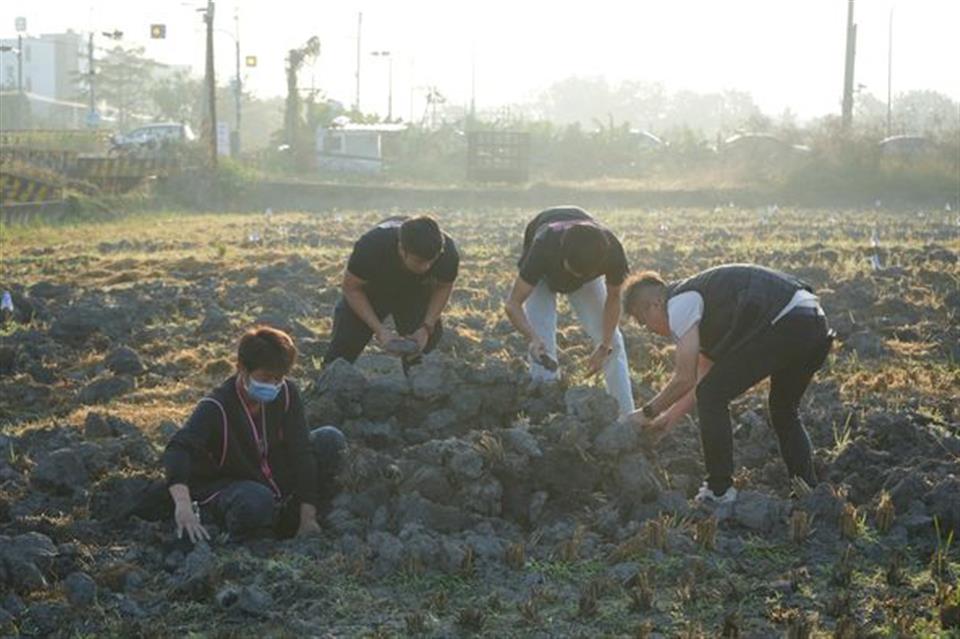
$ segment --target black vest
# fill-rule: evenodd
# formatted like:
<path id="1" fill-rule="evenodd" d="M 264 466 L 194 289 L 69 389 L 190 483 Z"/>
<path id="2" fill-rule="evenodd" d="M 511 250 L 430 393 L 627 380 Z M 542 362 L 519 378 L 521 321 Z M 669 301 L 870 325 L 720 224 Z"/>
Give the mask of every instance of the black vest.
<path id="1" fill-rule="evenodd" d="M 668 299 L 685 292 L 694 291 L 702 296 L 704 304 L 699 330 L 701 352 L 715 362 L 733 352 L 768 328 L 775 317 L 790 301 L 800 288 L 813 292 L 809 285 L 790 275 L 760 266 L 745 264 L 734 264 L 714 267 L 668 287 Z"/>

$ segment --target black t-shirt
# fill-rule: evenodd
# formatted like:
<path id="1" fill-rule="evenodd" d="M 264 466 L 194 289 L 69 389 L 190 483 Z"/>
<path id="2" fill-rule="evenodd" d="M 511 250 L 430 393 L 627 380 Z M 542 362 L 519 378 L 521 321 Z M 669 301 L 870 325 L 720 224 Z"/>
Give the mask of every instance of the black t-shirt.
<path id="1" fill-rule="evenodd" d="M 347 270 L 357 277 L 367 282 L 369 287 L 387 292 L 415 287 L 432 282 L 452 283 L 458 275 L 459 254 L 455 244 L 451 237 L 444 232 L 445 239 L 442 254 L 426 273 L 419 275 L 410 271 L 404 266 L 398 250 L 400 224 L 407 218 L 403 217 L 395 217 L 384 221 L 363 235 L 355 244 L 347 265 Z"/>
<path id="2" fill-rule="evenodd" d="M 578 207 L 569 206 L 547 209 L 538 214 L 525 228 L 523 254 L 518 264 L 521 279 L 534 286 L 543 278 L 553 292 L 571 293 L 598 276 L 603 275 L 608 286 L 619 286 L 624 282 L 629 268 L 622 245 L 613 233 L 594 220 L 588 213 Z M 606 255 L 586 277 L 575 276 L 564 269 L 560 243 L 563 231 L 575 224 L 589 224 L 601 229 L 608 238 L 609 243 Z"/>

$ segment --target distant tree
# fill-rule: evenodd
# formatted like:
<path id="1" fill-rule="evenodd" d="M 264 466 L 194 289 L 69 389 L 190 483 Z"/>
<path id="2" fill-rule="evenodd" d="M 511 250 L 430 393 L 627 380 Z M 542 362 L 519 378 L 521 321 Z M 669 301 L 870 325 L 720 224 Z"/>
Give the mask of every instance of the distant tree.
<path id="1" fill-rule="evenodd" d="M 793 143 L 799 142 L 802 132 L 798 124 L 798 117 L 788 106 L 781 113 L 771 124 L 771 131 L 785 141 Z"/>
<path id="2" fill-rule="evenodd" d="M 286 62 L 287 93 L 284 126 L 286 134 L 286 142 L 292 147 L 297 148 L 299 138 L 298 131 L 302 123 L 301 99 L 298 84 L 299 73 L 304 64 L 319 57 L 321 45 L 318 37 L 312 36 L 303 46 L 289 51 Z"/>
<path id="3" fill-rule="evenodd" d="M 940 136 L 960 129 L 960 103 L 941 93 L 929 90 L 917 90 L 897 95 L 893 103 L 893 121 L 898 133 L 916 133 Z"/>
<path id="4" fill-rule="evenodd" d="M 729 90 L 718 93 L 700 93 L 689 91 L 680 91 L 672 96 L 666 121 L 672 126 L 685 126 L 702 130 L 711 137 L 717 134 L 726 135 L 738 130 L 746 130 L 756 126 L 763 126 L 764 130 L 770 125 L 767 121 L 758 119 L 762 114 L 749 93 L 733 90 Z"/>
<path id="5" fill-rule="evenodd" d="M 661 130 L 666 120 L 669 97 L 662 84 L 631 80 L 627 80 L 621 83 L 611 95 L 613 103 L 609 111 L 616 120 L 633 122 L 637 128 L 656 131 Z"/>
<path id="6" fill-rule="evenodd" d="M 588 124 L 598 117 L 603 117 L 611 111 L 614 101 L 610 88 L 605 78 L 598 76 L 572 76 L 554 83 L 542 92 L 536 104 L 542 118 L 560 124 L 568 124 L 575 123 Z"/>
<path id="7" fill-rule="evenodd" d="M 245 152 L 268 147 L 276 144 L 277 140 L 282 138 L 282 129 L 284 109 L 284 97 L 274 97 L 265 99 L 246 98 L 243 107 L 243 118 L 241 130 L 242 147 Z M 281 130 L 281 133 L 274 137 L 274 132 Z"/>
<path id="8" fill-rule="evenodd" d="M 854 114 L 853 121 L 855 126 L 859 128 L 880 132 L 885 128 L 887 105 L 871 93 L 865 92 L 859 92 L 854 101 Z"/>
<path id="9" fill-rule="evenodd" d="M 95 93 L 98 100 L 116 108 L 118 112 L 118 124 L 121 129 L 126 128 L 131 115 L 148 115 L 152 108 L 151 100 L 154 71 L 160 64 L 145 57 L 143 47 L 132 47 L 128 48 L 118 45 L 108 51 L 105 56 L 94 63 L 95 73 L 94 79 Z M 80 98 L 84 100 L 90 99 L 90 76 L 86 74 L 77 74 L 76 78 L 80 91 Z"/>
<path id="10" fill-rule="evenodd" d="M 156 83 L 152 89 L 151 96 L 155 106 L 155 114 L 158 119 L 179 122 L 186 122 L 196 129 L 199 127 L 202 116 L 201 108 L 204 102 L 205 96 L 203 82 L 200 78 L 192 77 L 188 72 L 181 71 Z"/>

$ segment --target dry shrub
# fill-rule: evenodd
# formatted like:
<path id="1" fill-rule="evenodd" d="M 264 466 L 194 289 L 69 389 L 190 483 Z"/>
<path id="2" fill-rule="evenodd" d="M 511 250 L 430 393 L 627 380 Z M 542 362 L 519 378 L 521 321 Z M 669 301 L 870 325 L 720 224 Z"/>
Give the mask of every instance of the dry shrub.
<path id="1" fill-rule="evenodd" d="M 805 480 L 798 476 L 791 477 L 791 491 L 796 498 L 801 499 L 806 497 L 813 493 L 812 489 Z"/>
<path id="2" fill-rule="evenodd" d="M 702 550 L 712 550 L 715 548 L 716 536 L 718 522 L 716 516 L 712 516 L 697 522 L 694 532 L 694 539 Z"/>
<path id="3" fill-rule="evenodd" d="M 457 625 L 466 630 L 474 632 L 479 632 L 483 627 L 486 619 L 484 611 L 478 608 L 469 607 L 463 609 L 458 613 L 456 621 Z"/>
<path id="4" fill-rule="evenodd" d="M 599 601 L 600 589 L 597 583 L 591 582 L 581 591 L 578 602 L 577 617 L 581 619 L 588 619 L 596 616 L 599 610 Z"/>
<path id="5" fill-rule="evenodd" d="M 852 540 L 857 538 L 861 533 L 864 516 L 860 514 L 856 506 L 848 502 L 844 506 L 840 516 L 839 526 L 842 538 Z"/>
<path id="6" fill-rule="evenodd" d="M 611 551 L 608 557 L 609 563 L 619 563 L 638 555 L 645 549 L 646 545 L 645 537 L 643 533 L 637 533 L 622 542 Z"/>
<path id="7" fill-rule="evenodd" d="M 812 531 L 811 529 L 812 519 L 806 511 L 797 509 L 793 511 L 790 518 L 790 536 L 793 543 L 800 544 L 808 538 Z"/>
<path id="8" fill-rule="evenodd" d="M 881 494 L 875 515 L 877 528 L 879 532 L 886 533 L 892 526 L 895 516 L 895 508 L 889 493 L 884 490 Z"/>
<path id="9" fill-rule="evenodd" d="M 818 619 L 815 613 L 807 613 L 801 610 L 792 610 L 787 616 L 787 628 L 786 635 L 787 639 L 812 639 L 815 633 Z"/>
<path id="10" fill-rule="evenodd" d="M 567 562 L 572 562 L 578 560 L 584 536 L 586 531 L 586 527 L 578 523 L 571 538 L 560 543 L 557 549 L 556 556 L 560 561 Z"/>
<path id="11" fill-rule="evenodd" d="M 475 572 L 475 552 L 471 546 L 467 546 L 465 550 L 464 555 L 460 563 L 460 574 L 465 577 L 471 577 Z"/>
<path id="12" fill-rule="evenodd" d="M 833 567 L 832 576 L 832 580 L 835 585 L 842 586 L 848 586 L 851 580 L 854 567 L 854 553 L 853 546 L 848 545 L 842 553 Z"/>
<path id="13" fill-rule="evenodd" d="M 531 597 L 518 603 L 518 610 L 522 620 L 525 624 L 533 626 L 541 624 L 541 620 L 539 614 L 539 607 L 535 597 Z"/>
<path id="14" fill-rule="evenodd" d="M 629 588 L 628 593 L 630 600 L 629 608 L 635 612 L 646 612 L 651 610 L 653 606 L 654 596 L 654 590 L 652 577 L 650 571 L 642 571 L 635 574 L 625 585 Z"/>
<path id="15" fill-rule="evenodd" d="M 491 467 L 503 462 L 505 455 L 504 447 L 500 438 L 487 431 L 483 431 L 480 435 L 476 445 L 479 452 L 486 462 Z"/>
<path id="16" fill-rule="evenodd" d="M 667 536 L 668 522 L 666 517 L 662 516 L 659 518 L 648 520 L 644 525 L 643 529 L 645 542 L 648 547 L 659 550 L 666 553 L 668 549 L 668 538 Z"/>
<path id="17" fill-rule="evenodd" d="M 507 565 L 514 570 L 522 570 L 525 565 L 525 545 L 521 540 L 509 546 L 506 551 L 505 558 Z"/>
<path id="18" fill-rule="evenodd" d="M 721 629 L 720 636 L 724 639 L 739 639 L 740 635 L 740 629 L 742 622 L 739 612 L 735 610 L 729 612 L 725 615 Z"/>

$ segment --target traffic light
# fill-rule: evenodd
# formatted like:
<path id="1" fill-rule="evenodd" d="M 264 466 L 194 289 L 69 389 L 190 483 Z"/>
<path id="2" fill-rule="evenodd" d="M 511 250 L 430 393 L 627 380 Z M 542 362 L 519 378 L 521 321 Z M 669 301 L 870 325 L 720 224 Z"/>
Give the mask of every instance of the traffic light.
<path id="1" fill-rule="evenodd" d="M 151 39 L 165 39 L 166 35 L 166 24 L 152 24 L 150 28 L 150 35 Z"/>
<path id="2" fill-rule="evenodd" d="M 257 56 L 253 55 L 249 55 L 245 57 L 245 67 L 257 67 Z"/>

